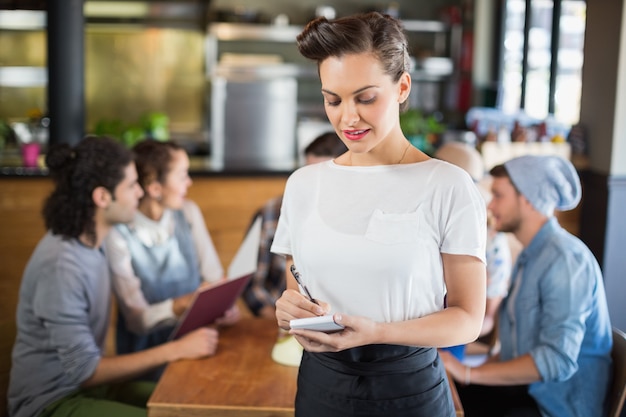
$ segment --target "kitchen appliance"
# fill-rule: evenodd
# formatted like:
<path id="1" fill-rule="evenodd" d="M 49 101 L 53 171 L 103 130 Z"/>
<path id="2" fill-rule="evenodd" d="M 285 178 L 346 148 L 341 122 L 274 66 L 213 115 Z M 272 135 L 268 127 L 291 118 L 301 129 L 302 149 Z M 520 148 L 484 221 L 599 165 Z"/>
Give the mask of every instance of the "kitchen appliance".
<path id="1" fill-rule="evenodd" d="M 214 169 L 261 170 L 291 171 L 295 166 L 296 146 L 295 135 L 296 129 L 297 83 L 293 66 L 277 62 L 271 57 L 259 56 L 256 60 L 249 54 L 239 61 L 230 57 L 225 64 L 218 66 L 216 73 L 212 78 L 211 103 L 211 164 Z"/>

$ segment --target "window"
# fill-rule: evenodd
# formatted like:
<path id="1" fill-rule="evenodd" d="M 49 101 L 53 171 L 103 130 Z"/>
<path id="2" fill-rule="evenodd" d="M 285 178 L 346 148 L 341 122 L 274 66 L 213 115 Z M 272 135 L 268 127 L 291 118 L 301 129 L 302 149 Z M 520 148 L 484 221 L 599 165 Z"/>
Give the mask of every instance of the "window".
<path id="1" fill-rule="evenodd" d="M 571 125 L 577 123 L 579 118 L 584 36 L 586 15 L 586 1 L 580 0 L 507 0 L 504 7 L 501 75 L 502 87 L 499 105 L 505 113 L 514 113 L 521 109 L 532 118 L 544 119 L 551 113 L 557 121 Z"/>

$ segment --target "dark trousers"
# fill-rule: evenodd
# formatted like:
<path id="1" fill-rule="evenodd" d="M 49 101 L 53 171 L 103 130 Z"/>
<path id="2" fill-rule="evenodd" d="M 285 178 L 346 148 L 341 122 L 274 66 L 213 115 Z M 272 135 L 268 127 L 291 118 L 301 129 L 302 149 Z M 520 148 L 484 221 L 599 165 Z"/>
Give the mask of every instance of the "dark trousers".
<path id="1" fill-rule="evenodd" d="M 49 405 L 40 413 L 40 417 L 145 417 L 147 413 L 146 408 L 147 402 L 156 386 L 154 382 L 127 382 L 125 383 L 105 385 L 80 390 L 61 399 Z"/>
<path id="2" fill-rule="evenodd" d="M 456 384 L 459 395 L 466 417 L 542 417 L 537 405 L 533 398 L 528 394 L 528 385 L 516 386 L 486 386 L 473 384 L 466 386 L 460 384 Z"/>

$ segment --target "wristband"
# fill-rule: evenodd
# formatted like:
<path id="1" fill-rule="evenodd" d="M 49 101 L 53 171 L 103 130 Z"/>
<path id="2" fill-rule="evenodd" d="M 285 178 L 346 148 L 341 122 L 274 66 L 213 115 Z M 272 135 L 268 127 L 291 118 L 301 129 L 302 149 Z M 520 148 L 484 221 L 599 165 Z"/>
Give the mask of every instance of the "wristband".
<path id="1" fill-rule="evenodd" d="M 471 369 L 469 366 L 465 366 L 465 385 L 470 385 L 471 381 Z"/>

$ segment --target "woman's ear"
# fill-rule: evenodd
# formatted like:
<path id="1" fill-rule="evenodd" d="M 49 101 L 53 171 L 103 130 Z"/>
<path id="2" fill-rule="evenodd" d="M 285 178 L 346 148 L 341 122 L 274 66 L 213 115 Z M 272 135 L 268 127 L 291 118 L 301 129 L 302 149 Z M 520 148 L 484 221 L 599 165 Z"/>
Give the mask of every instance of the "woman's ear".
<path id="1" fill-rule="evenodd" d="M 146 196 L 156 201 L 160 201 L 162 198 L 163 188 L 161 184 L 157 181 L 151 181 L 146 187 L 145 192 L 145 196 Z"/>
<path id="2" fill-rule="evenodd" d="M 399 103 L 403 103 L 408 99 L 411 89 L 411 78 L 409 72 L 404 72 L 398 82 L 399 90 Z"/>
<path id="3" fill-rule="evenodd" d="M 94 189 L 92 193 L 92 198 L 96 207 L 106 208 L 113 199 L 110 191 L 103 186 L 99 186 Z"/>

